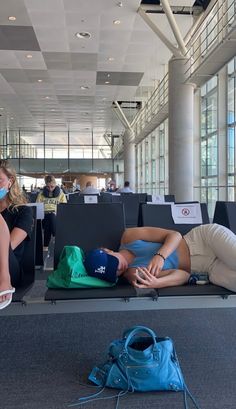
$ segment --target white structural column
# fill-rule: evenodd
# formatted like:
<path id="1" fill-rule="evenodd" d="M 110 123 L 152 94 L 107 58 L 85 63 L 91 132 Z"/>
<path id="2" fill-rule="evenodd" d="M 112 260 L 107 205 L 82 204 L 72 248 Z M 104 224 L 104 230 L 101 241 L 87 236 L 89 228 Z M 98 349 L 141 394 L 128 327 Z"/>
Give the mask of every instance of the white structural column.
<path id="1" fill-rule="evenodd" d="M 194 117 L 193 112 L 194 90 L 194 84 L 186 83 L 185 72 L 187 68 L 186 64 L 187 60 L 184 58 L 179 58 L 173 57 L 169 62 L 169 193 L 175 195 L 176 201 L 189 201 L 193 200 L 193 129 Z"/>
<path id="2" fill-rule="evenodd" d="M 124 181 L 128 181 L 130 182 L 130 186 L 132 190 L 135 190 L 135 148 L 134 137 L 134 133 L 131 128 L 130 130 L 128 127 L 125 131 L 123 136 L 124 140 Z"/>

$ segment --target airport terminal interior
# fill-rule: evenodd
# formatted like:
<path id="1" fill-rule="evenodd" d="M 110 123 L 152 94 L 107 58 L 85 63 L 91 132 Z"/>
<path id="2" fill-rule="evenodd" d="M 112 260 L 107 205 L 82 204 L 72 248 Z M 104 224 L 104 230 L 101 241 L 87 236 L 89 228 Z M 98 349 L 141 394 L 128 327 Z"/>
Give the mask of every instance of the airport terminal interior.
<path id="1" fill-rule="evenodd" d="M 98 390 L 87 380 L 92 368 L 106 361 L 109 342 L 122 337 L 123 331 L 140 324 L 152 328 L 159 337 L 169 337 L 173 339 L 185 381 L 197 402 L 197 409 L 236 409 L 236 393 L 235 388 L 236 364 L 235 351 L 236 261 L 230 260 L 230 279 L 212 279 L 209 271 L 191 269 L 191 280 L 158 288 L 137 288 L 121 276 L 114 286 L 50 286 L 49 279 L 59 267 L 63 248 L 76 246 L 82 249 L 83 258 L 92 249 L 100 247 L 118 251 L 122 234 L 126 228 L 157 227 L 179 231 L 183 237 L 197 226 L 218 224 L 228 228 L 234 239 L 236 229 L 236 0 L 0 0 L 0 174 L 5 162 L 15 169 L 20 190 L 33 214 L 33 225 L 30 240 L 25 240 L 21 271 L 21 280 L 8 306 L 0 311 L 0 409 L 61 409 L 84 406 L 90 409 L 169 409 L 194 408 L 194 402 L 184 403 L 182 392 L 153 390 L 143 393 L 129 392 L 117 398 L 120 389 L 107 388 L 99 395 L 86 402 L 78 398 L 95 394 Z M 50 184 L 57 188 L 63 198 L 50 206 L 42 197 Z M 48 229 L 46 225 L 52 214 L 55 219 L 47 240 Z M 5 211 L 0 194 L 0 216 Z M 160 252 L 154 254 L 166 262 L 160 248 Z M 0 260 L 0 298 L 2 265 Z M 0 193 L 4 182 L 0 176 Z M 0 237 L 0 258 L 3 253 Z M 188 256 L 192 257 L 190 246 Z"/>

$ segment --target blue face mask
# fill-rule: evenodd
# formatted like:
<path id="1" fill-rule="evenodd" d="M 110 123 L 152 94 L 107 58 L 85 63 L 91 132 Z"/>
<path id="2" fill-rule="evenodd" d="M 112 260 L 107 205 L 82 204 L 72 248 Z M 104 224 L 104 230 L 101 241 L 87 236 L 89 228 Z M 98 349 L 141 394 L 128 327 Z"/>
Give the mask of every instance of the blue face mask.
<path id="1" fill-rule="evenodd" d="M 0 200 L 4 199 L 7 194 L 9 190 L 4 187 L 2 188 L 0 188 Z"/>

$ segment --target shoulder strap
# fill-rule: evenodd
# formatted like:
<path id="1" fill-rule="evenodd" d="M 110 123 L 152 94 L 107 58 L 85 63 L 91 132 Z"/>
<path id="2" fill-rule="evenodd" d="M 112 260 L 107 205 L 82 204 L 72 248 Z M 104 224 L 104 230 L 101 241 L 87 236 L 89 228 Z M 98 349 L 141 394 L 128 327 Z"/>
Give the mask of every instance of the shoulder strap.
<path id="1" fill-rule="evenodd" d="M 194 405 L 196 409 L 200 409 L 200 407 L 197 402 L 196 400 L 191 393 L 188 388 L 186 384 L 184 384 L 184 392 L 183 390 L 184 396 L 184 409 L 188 409 L 187 397 L 189 397 L 192 402 Z"/>

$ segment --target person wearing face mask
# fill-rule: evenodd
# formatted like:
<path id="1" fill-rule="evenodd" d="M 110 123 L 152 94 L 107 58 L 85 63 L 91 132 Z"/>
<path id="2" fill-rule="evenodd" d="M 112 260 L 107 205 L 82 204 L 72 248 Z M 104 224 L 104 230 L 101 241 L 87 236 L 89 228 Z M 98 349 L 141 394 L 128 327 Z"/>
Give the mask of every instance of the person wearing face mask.
<path id="1" fill-rule="evenodd" d="M 21 262 L 23 257 L 25 240 L 30 240 L 33 225 L 32 209 L 25 205 L 27 201 L 20 189 L 17 180 L 15 171 L 10 165 L 8 161 L 0 160 L 0 309 L 7 307 L 10 303 L 16 287 L 20 284 L 21 276 Z"/>
<path id="2" fill-rule="evenodd" d="M 57 205 L 60 203 L 68 203 L 65 195 L 60 188 L 56 183 L 55 177 L 52 175 L 46 175 L 45 178 L 45 185 L 42 192 L 39 193 L 37 197 L 36 202 L 40 202 L 44 203 L 44 207 L 45 215 L 43 220 L 44 238 L 44 250 L 47 251 L 51 238 L 51 236 L 55 237 L 56 219 L 56 215 Z"/>

